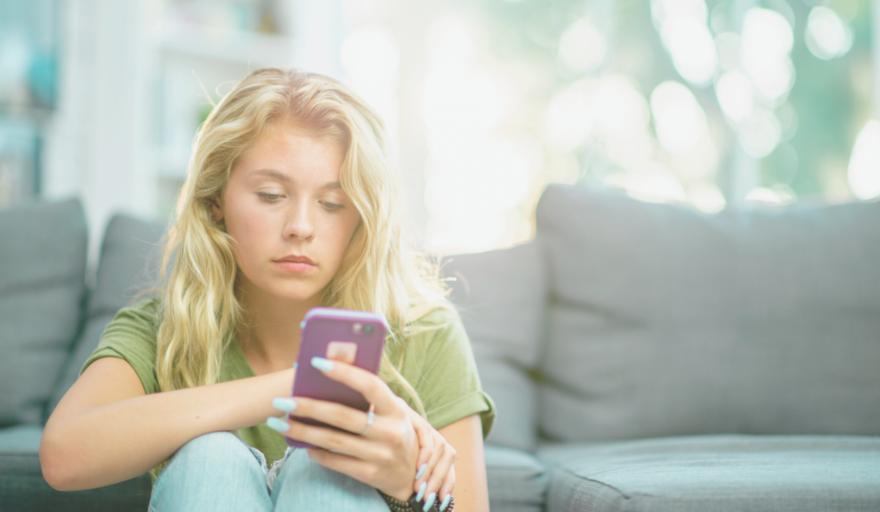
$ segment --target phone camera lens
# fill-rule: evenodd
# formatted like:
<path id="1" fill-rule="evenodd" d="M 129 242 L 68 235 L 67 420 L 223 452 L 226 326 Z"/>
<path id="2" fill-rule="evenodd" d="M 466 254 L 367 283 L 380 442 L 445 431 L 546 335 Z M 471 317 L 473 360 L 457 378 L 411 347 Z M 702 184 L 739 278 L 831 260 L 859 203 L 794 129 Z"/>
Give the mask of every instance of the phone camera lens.
<path id="1" fill-rule="evenodd" d="M 355 334 L 358 334 L 362 332 L 363 327 L 364 326 L 360 323 L 357 322 L 352 325 L 352 329 Z"/>
<path id="2" fill-rule="evenodd" d="M 363 326 L 363 332 L 368 335 L 372 333 L 373 331 L 373 326 L 368 324 L 368 325 Z"/>

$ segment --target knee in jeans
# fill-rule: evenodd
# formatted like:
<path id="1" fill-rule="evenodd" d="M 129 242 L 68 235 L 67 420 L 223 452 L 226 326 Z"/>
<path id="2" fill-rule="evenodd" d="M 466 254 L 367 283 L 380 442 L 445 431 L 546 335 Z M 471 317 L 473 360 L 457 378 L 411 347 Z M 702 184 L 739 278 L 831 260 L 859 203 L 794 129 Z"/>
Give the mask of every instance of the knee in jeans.
<path id="1" fill-rule="evenodd" d="M 175 455 L 174 459 L 195 459 L 204 462 L 228 463 L 230 458 L 255 459 L 249 448 L 236 436 L 230 432 L 211 432 L 197 437 L 189 441 L 181 447 Z"/>
<path id="2" fill-rule="evenodd" d="M 261 464 L 249 446 L 231 432 L 212 432 L 197 437 L 184 444 L 173 456 L 168 465 L 153 484 L 151 493 L 150 510 L 164 510 L 169 506 L 174 510 L 265 510 L 271 505 Z M 208 505 L 208 503 L 221 503 L 221 505 Z"/>

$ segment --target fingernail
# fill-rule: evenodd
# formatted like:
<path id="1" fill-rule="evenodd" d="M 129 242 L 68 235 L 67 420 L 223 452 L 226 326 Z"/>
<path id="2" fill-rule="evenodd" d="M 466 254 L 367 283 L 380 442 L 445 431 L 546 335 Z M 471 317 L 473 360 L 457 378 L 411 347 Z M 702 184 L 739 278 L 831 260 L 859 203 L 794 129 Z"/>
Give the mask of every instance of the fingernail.
<path id="1" fill-rule="evenodd" d="M 427 512 L 433 505 L 434 502 L 436 498 L 436 493 L 432 492 L 428 497 L 425 502 L 425 504 L 423 507 L 423 512 Z"/>
<path id="2" fill-rule="evenodd" d="M 298 362 L 294 362 L 292 367 L 295 369 L 298 368 Z"/>
<path id="3" fill-rule="evenodd" d="M 276 417 L 273 416 L 266 419 L 266 425 L 275 430 L 281 433 L 287 432 L 290 427 L 287 422 Z"/>
<path id="4" fill-rule="evenodd" d="M 326 372 L 330 371 L 333 367 L 333 363 L 325 358 L 317 357 L 312 357 L 311 362 L 312 366 L 322 371 L 322 372 Z"/>
<path id="5" fill-rule="evenodd" d="M 281 397 L 275 397 L 272 402 L 273 407 L 284 412 L 289 413 L 293 411 L 296 407 L 296 402 L 293 398 Z"/>
<path id="6" fill-rule="evenodd" d="M 447 494 L 447 495 L 443 500 L 440 506 L 439 510 L 440 512 L 444 512 L 446 508 L 447 508 L 452 497 L 452 495 L 451 494 Z"/>
<path id="7" fill-rule="evenodd" d="M 423 497 L 426 490 L 426 487 L 427 483 L 423 482 L 419 488 L 419 490 L 416 497 L 416 501 L 421 501 L 422 497 Z"/>
<path id="8" fill-rule="evenodd" d="M 423 463 L 419 468 L 417 473 L 415 477 L 415 480 L 419 480 L 424 474 L 427 468 L 427 463 Z"/>

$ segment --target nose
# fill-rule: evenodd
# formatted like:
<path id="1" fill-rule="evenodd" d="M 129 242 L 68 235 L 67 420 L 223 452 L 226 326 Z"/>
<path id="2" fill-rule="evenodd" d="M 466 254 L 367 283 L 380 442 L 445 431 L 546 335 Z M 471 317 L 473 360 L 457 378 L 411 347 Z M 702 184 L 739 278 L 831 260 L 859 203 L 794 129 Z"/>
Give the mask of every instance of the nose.
<path id="1" fill-rule="evenodd" d="M 314 235 L 314 224 L 310 205 L 308 201 L 296 201 L 296 204 L 292 205 L 286 217 L 283 233 L 284 238 L 297 238 L 305 240 L 311 239 Z"/>

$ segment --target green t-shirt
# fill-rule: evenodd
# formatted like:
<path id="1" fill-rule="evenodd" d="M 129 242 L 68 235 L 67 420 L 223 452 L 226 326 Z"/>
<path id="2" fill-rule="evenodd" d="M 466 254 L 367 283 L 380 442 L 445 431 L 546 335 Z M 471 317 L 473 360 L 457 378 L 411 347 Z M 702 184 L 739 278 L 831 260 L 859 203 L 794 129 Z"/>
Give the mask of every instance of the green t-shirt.
<path id="1" fill-rule="evenodd" d="M 488 435 L 495 417 L 495 405 L 490 396 L 483 391 L 468 337 L 458 316 L 436 309 L 418 322 L 443 323 L 445 327 L 413 335 L 400 344 L 386 343 L 386 353 L 398 370 L 414 388 L 424 405 L 428 421 L 434 428 L 439 429 L 467 416 L 479 413 L 484 438 Z M 155 299 L 145 299 L 118 312 L 105 329 L 98 345 L 82 366 L 80 374 L 94 361 L 103 357 L 118 357 L 127 361 L 138 376 L 147 394 L 159 391 L 155 367 L 159 301 Z M 245 443 L 258 449 L 264 454 L 269 465 L 281 458 L 287 446 L 283 436 L 261 422 L 255 426 L 239 429 L 236 433 Z M 224 355 L 220 376 L 221 382 L 256 376 L 237 342 L 231 342 Z M 404 343 L 403 357 L 399 354 Z"/>

